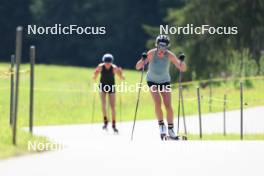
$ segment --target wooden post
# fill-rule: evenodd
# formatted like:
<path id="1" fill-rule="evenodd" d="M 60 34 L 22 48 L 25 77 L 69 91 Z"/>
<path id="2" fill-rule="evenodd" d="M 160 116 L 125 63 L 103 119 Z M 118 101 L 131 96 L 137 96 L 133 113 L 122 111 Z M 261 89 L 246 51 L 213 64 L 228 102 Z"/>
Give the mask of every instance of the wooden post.
<path id="1" fill-rule="evenodd" d="M 30 97 L 29 118 L 29 130 L 32 135 L 33 132 L 33 126 L 34 110 L 34 73 L 35 57 L 35 46 L 31 46 L 30 49 Z"/>
<path id="2" fill-rule="evenodd" d="M 198 86 L 197 90 L 197 94 L 198 106 L 199 120 L 199 129 L 200 139 L 202 139 L 202 124 L 201 113 L 201 109 L 200 94 L 200 89 Z"/>
<path id="3" fill-rule="evenodd" d="M 212 76 L 214 75 L 210 74 L 209 83 L 209 112 L 212 112 Z"/>
<path id="4" fill-rule="evenodd" d="M 17 121 L 18 107 L 19 89 L 19 76 L 20 66 L 22 51 L 22 38 L 23 28 L 20 26 L 16 28 L 16 48 L 15 52 L 16 64 L 16 75 L 15 92 L 14 110 L 13 127 L 13 131 L 12 129 L 13 135 L 13 141 L 12 139 L 13 145 L 16 145 L 16 139 Z"/>
<path id="5" fill-rule="evenodd" d="M 240 139 L 243 140 L 243 84 L 244 83 L 240 82 Z"/>
<path id="6" fill-rule="evenodd" d="M 187 135 L 186 118 L 185 120 L 185 118 L 184 103 L 183 92 L 183 88 L 181 84 L 180 87 L 180 94 L 181 98 L 182 112 L 183 117 L 184 131 L 185 135 Z"/>
<path id="7" fill-rule="evenodd" d="M 15 59 L 15 55 L 11 55 L 11 66 L 10 70 L 11 74 L 10 79 L 10 125 L 11 127 L 13 123 L 13 119 L 14 115 L 13 116 L 14 110 L 13 111 L 14 107 L 14 71 Z"/>
<path id="8" fill-rule="evenodd" d="M 223 114 L 223 135 L 226 136 L 226 110 L 227 96 L 228 95 L 224 94 L 224 99 Z"/>

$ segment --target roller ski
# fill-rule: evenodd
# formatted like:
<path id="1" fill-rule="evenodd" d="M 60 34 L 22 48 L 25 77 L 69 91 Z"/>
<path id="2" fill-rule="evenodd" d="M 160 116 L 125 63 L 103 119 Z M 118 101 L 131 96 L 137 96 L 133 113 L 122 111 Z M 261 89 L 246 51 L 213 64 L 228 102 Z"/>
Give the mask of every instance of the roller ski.
<path id="1" fill-rule="evenodd" d="M 160 132 L 160 136 L 162 141 L 173 140 L 187 140 L 187 136 L 176 135 L 174 131 L 174 128 L 172 126 L 174 125 L 169 125 L 168 132 L 168 136 L 167 134 L 167 130 L 165 125 L 164 124 L 160 124 L 162 125 L 159 125 Z"/>
<path id="2" fill-rule="evenodd" d="M 167 134 L 167 130 L 166 126 L 163 121 L 159 121 L 159 125 L 160 135 L 162 141 L 169 140 L 178 140 L 178 138 L 175 134 L 173 130 L 172 125 L 169 125 L 168 132 L 168 136 Z"/>
<path id="3" fill-rule="evenodd" d="M 172 128 L 168 130 L 168 139 L 171 140 L 187 140 L 187 136 L 183 135 L 176 135 L 173 128 Z"/>

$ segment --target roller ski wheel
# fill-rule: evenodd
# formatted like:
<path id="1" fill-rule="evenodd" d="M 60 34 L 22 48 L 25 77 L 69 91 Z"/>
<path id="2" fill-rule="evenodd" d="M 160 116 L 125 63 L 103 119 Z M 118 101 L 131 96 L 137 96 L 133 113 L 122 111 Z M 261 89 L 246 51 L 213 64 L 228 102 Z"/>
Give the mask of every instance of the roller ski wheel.
<path id="1" fill-rule="evenodd" d="M 187 136 L 180 136 L 172 137 L 168 136 L 168 139 L 170 140 L 174 140 L 181 141 L 179 140 L 186 141 L 187 140 Z"/>
<path id="2" fill-rule="evenodd" d="M 188 140 L 187 136 L 183 135 L 185 136 L 181 136 L 181 140 L 185 140 L 184 141 Z"/>
<path id="3" fill-rule="evenodd" d="M 167 139 L 170 140 L 176 141 L 180 140 L 179 136 L 171 137 L 172 136 L 167 136 Z"/>
<path id="4" fill-rule="evenodd" d="M 161 134 L 160 136 L 162 141 L 164 141 L 168 140 L 168 138 L 166 134 Z"/>

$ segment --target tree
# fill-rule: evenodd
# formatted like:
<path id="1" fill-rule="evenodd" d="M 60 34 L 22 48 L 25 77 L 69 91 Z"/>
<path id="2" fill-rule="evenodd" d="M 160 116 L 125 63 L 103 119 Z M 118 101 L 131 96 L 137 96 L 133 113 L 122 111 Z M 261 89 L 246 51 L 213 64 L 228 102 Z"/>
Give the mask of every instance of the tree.
<path id="1" fill-rule="evenodd" d="M 35 22 L 43 26 L 47 25 L 60 24 L 66 25 L 73 24 L 77 24 L 81 26 L 105 26 L 107 30 L 107 34 L 103 36 L 47 36 L 36 36 L 33 38 L 39 46 L 40 55 L 42 56 L 41 61 L 47 63 L 69 64 L 74 65 L 93 66 L 99 63 L 102 55 L 107 52 L 111 52 L 115 57 L 115 61 L 124 67 L 130 68 L 134 68 L 135 63 L 141 53 L 145 48 L 145 42 L 149 37 L 143 30 L 143 24 L 156 25 L 161 21 L 158 11 L 159 7 L 159 0 L 151 0 L 143 1 L 137 0 L 133 1 L 113 0 L 92 0 L 88 1 L 82 0 L 77 1 L 69 0 L 36 0 L 31 7 Z"/>
<path id="2" fill-rule="evenodd" d="M 251 0 L 243 0 L 238 3 L 236 0 L 217 0 L 213 1 L 207 0 L 193 0 L 187 2 L 185 7 L 179 10 L 176 9 L 169 11 L 166 21 L 173 26 L 184 26 L 189 23 L 195 26 L 200 26 L 204 24 L 217 27 L 218 26 L 238 26 L 238 35 L 180 35 L 176 36 L 174 42 L 181 46 L 190 58 L 188 63 L 190 70 L 192 70 L 198 78 L 208 78 L 211 72 L 218 76 L 223 70 L 227 70 L 228 64 L 230 63 L 230 59 L 240 59 L 238 58 L 232 58 L 233 51 L 239 51 L 243 57 L 243 50 L 248 48 L 250 52 L 247 57 L 254 57 L 258 64 L 260 57 L 260 52 L 263 47 L 263 32 L 264 20 L 260 20 L 264 17 L 263 13 L 264 9 L 263 2 L 260 0 L 249 1 Z M 174 51 L 180 48 L 178 47 L 173 47 Z M 241 63 L 243 66 L 243 58 L 241 57 Z"/>
<path id="3" fill-rule="evenodd" d="M 15 31 L 17 26 L 26 26 L 30 20 L 30 10 L 29 8 L 30 4 L 30 0 L 11 0 L 13 1 L 7 0 L 1 0 L 0 5 L 0 27 L 1 25 L 0 32 L 1 37 L 0 48 L 0 57 L 1 61 L 10 61 L 10 55 L 14 53 L 15 47 Z M 23 58 L 26 58 L 25 51 L 26 50 L 28 50 L 28 42 L 24 40 L 23 45 L 23 52 Z"/>

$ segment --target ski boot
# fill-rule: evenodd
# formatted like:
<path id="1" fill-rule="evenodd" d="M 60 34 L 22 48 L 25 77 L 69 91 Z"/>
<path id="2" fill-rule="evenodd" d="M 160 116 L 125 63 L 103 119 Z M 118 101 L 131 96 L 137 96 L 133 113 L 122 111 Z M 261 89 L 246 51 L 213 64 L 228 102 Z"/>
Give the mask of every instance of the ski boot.
<path id="1" fill-rule="evenodd" d="M 119 131 L 118 130 L 116 127 L 113 127 L 114 134 L 118 134 Z"/>
<path id="2" fill-rule="evenodd" d="M 112 128 L 114 132 L 114 134 L 118 134 L 118 129 L 116 127 L 116 121 L 114 120 L 112 120 Z"/>
<path id="3" fill-rule="evenodd" d="M 103 126 L 102 129 L 106 131 L 108 131 L 108 121 L 105 121 Z"/>
<path id="4" fill-rule="evenodd" d="M 169 128 L 168 131 L 168 138 L 171 140 L 179 140 L 180 139 L 179 136 L 176 135 L 174 131 L 174 128 Z"/>

